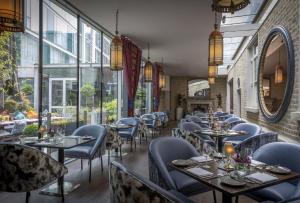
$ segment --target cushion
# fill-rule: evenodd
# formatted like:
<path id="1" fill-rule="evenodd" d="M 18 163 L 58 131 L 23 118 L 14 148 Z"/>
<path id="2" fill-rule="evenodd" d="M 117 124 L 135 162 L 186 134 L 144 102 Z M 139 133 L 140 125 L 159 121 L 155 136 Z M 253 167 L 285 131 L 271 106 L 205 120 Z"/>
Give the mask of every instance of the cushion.
<path id="1" fill-rule="evenodd" d="M 204 192 L 209 191 L 209 188 L 198 181 L 178 171 L 174 170 L 170 172 L 170 176 L 171 176 L 175 184 L 178 191 L 188 196 L 200 193 L 200 192 Z"/>
<path id="2" fill-rule="evenodd" d="M 85 158 L 89 158 L 90 152 L 91 154 L 92 147 L 90 146 L 76 146 L 78 147 L 69 148 L 71 149 L 66 149 L 64 152 L 66 157 L 73 157 L 77 158 L 80 157 Z"/>
<path id="3" fill-rule="evenodd" d="M 193 201 L 189 199 L 181 193 L 175 190 L 170 190 L 167 192 L 169 192 L 176 197 L 182 201 L 182 202 L 187 203 L 193 203 Z"/>
<path id="4" fill-rule="evenodd" d="M 286 200 L 292 197 L 296 191 L 296 186 L 290 183 L 285 182 L 280 184 L 265 188 L 251 193 L 251 197 L 252 195 L 255 199 L 258 198 L 260 199 L 258 200 L 270 200 L 275 201 Z"/>

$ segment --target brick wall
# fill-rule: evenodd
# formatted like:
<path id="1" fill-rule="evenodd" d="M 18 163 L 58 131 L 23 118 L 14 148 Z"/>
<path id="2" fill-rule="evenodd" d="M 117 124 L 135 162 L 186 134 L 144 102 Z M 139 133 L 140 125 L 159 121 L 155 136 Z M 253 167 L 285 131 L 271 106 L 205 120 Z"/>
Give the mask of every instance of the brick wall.
<path id="1" fill-rule="evenodd" d="M 247 101 L 248 97 L 247 91 L 248 81 L 247 68 L 249 68 L 249 58 L 247 55 L 247 50 L 246 48 L 239 58 L 228 73 L 228 81 L 233 79 L 233 88 L 234 92 L 233 97 L 233 103 L 236 104 L 238 98 L 237 92 L 234 91 L 237 89 L 237 78 L 240 78 L 241 84 L 241 101 L 242 105 L 241 113 L 242 117 L 250 121 L 258 124 L 264 127 L 277 132 L 282 135 L 293 137 L 298 139 L 299 135 L 299 123 L 291 118 L 291 112 L 299 111 L 299 74 L 299 0 L 279 0 L 274 8 L 264 22 L 258 31 L 258 44 L 259 52 L 260 54 L 267 36 L 271 29 L 277 25 L 281 25 L 285 27 L 290 33 L 293 42 L 295 54 L 295 76 L 294 89 L 290 105 L 285 115 L 281 121 L 277 123 L 273 124 L 266 121 L 263 116 L 260 109 L 258 113 L 251 113 L 246 111 Z M 234 112 L 237 112 L 237 105 L 234 105 Z"/>

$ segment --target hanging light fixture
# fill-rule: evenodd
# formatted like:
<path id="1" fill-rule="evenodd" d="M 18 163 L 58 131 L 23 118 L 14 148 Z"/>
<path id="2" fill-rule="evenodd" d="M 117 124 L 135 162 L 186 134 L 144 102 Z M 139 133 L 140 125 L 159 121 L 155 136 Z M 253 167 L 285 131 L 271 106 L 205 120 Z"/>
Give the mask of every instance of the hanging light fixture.
<path id="1" fill-rule="evenodd" d="M 213 2 L 212 6 L 213 10 L 222 13 L 232 13 L 232 14 L 236 11 L 240 10 L 244 8 L 249 4 L 250 4 L 250 0 L 213 0 Z"/>
<path id="2" fill-rule="evenodd" d="M 116 27 L 115 36 L 112 41 L 110 47 L 110 69 L 113 71 L 119 71 L 123 70 L 123 44 L 121 39 L 118 34 L 118 9 L 116 12 Z"/>
<path id="3" fill-rule="evenodd" d="M 1 0 L 0 7 L 0 33 L 4 31 L 15 32 L 23 32 L 24 30 L 24 0 Z"/>
<path id="4" fill-rule="evenodd" d="M 208 56 L 209 54 L 208 62 L 209 66 L 215 66 L 222 65 L 223 63 L 223 37 L 221 33 L 221 32 L 218 31 L 217 16 L 216 11 L 215 13 L 215 26 L 214 24 L 215 30 L 210 34 L 209 39 L 209 51 Z"/>
<path id="5" fill-rule="evenodd" d="M 213 77 L 209 77 L 208 79 L 208 83 L 211 85 L 215 84 L 215 78 Z"/>
<path id="6" fill-rule="evenodd" d="M 161 88 L 165 88 L 166 86 L 166 76 L 163 70 L 161 69 L 159 73 L 159 87 Z M 161 63 L 163 67 L 163 57 L 162 59 L 162 62 Z"/>
<path id="7" fill-rule="evenodd" d="M 148 42 L 148 59 L 144 67 L 144 81 L 147 82 L 152 82 L 153 76 L 153 67 L 151 62 L 150 61 L 150 46 Z"/>
<path id="8" fill-rule="evenodd" d="M 215 78 L 217 75 L 217 73 L 218 69 L 217 71 L 218 67 L 216 66 L 209 66 L 208 69 L 208 77 L 210 77 L 211 79 L 211 77 Z"/>
<path id="9" fill-rule="evenodd" d="M 275 73 L 275 79 L 274 83 L 277 84 L 279 84 L 283 82 L 283 68 L 280 62 L 280 47 L 279 50 L 279 57 L 278 55 L 279 61 L 277 65 L 276 64 Z"/>

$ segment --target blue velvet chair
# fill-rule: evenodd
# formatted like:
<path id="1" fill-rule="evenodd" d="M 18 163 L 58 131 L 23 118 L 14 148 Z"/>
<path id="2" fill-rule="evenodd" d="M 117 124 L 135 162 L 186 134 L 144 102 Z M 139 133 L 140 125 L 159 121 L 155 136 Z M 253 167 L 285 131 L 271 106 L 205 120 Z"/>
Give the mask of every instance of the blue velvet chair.
<path id="1" fill-rule="evenodd" d="M 54 159 L 50 156 L 37 149 L 33 148 L 23 145 L 4 143 L 0 143 L 0 192 L 10 192 L 15 193 L 26 192 L 26 203 L 29 202 L 30 192 L 41 188 L 49 184 L 55 180 L 61 177 L 69 171 L 65 166 Z M 62 194 L 63 194 L 63 187 L 61 187 L 60 190 Z M 64 194 L 61 199 L 64 200 Z"/>
<path id="2" fill-rule="evenodd" d="M 241 119 L 241 118 L 234 116 L 235 117 L 226 118 L 228 119 L 224 120 L 225 123 L 226 121 L 229 125 L 231 129 L 236 125 L 241 123 L 245 123 L 246 122 Z"/>
<path id="3" fill-rule="evenodd" d="M 153 203 L 159 202 L 164 203 L 192 203 L 192 201 L 180 193 L 175 190 L 168 191 L 160 187 L 149 180 L 124 167 L 122 164 L 114 161 L 110 166 L 109 180 L 110 200 L 111 203 L 126 203 L 124 202 L 133 203 L 140 203 L 144 202 Z"/>
<path id="4" fill-rule="evenodd" d="M 245 131 L 246 133 L 245 135 L 230 137 L 225 138 L 224 137 L 223 142 L 229 142 L 233 144 L 234 146 L 240 143 L 244 140 L 248 138 L 256 135 L 260 133 L 261 133 L 261 127 L 255 124 L 249 123 L 242 123 L 233 127 L 232 130 L 241 131 Z"/>
<path id="5" fill-rule="evenodd" d="M 211 146 L 215 146 L 215 143 L 213 139 L 208 135 L 202 134 L 200 131 L 202 130 L 201 126 L 193 122 L 183 122 L 181 128 L 181 130 L 189 132 L 195 134 L 193 135 L 197 135 L 200 139 L 202 141 L 211 145 Z M 198 131 L 197 133 L 194 131 Z"/>
<path id="6" fill-rule="evenodd" d="M 157 129 L 156 126 L 156 116 L 153 114 L 145 114 L 141 116 L 141 120 L 142 118 L 143 120 L 144 121 L 146 125 L 149 130 L 150 132 L 151 130 L 151 137 L 152 135 L 152 138 L 155 133 Z"/>
<path id="7" fill-rule="evenodd" d="M 200 118 L 203 117 L 207 117 L 207 114 L 202 112 L 198 112 L 194 114 L 196 116 Z"/>
<path id="8" fill-rule="evenodd" d="M 166 113 L 164 112 L 154 112 L 153 114 L 160 118 L 161 122 L 162 122 L 162 126 L 165 127 L 167 125 L 168 121 L 168 117 Z"/>
<path id="9" fill-rule="evenodd" d="M 133 127 L 125 129 L 120 129 L 118 132 L 119 136 L 124 139 L 130 140 L 131 144 L 131 150 L 132 152 L 132 147 L 133 141 L 136 149 L 136 142 L 135 138 L 138 134 L 138 127 L 139 121 L 135 120 L 137 119 L 133 117 L 128 117 L 130 118 L 123 118 L 117 121 L 117 124 L 123 124 L 128 125 Z"/>
<path id="10" fill-rule="evenodd" d="M 280 165 L 288 168 L 295 172 L 300 173 L 300 161 L 299 157 L 300 151 L 300 144 L 295 144 L 280 142 L 276 142 L 274 143 L 270 143 L 263 146 L 256 151 L 253 156 L 254 159 L 271 165 Z M 297 181 L 286 182 L 276 185 L 259 190 L 248 194 L 248 196 L 260 202 L 269 200 L 276 202 L 287 202 L 291 201 L 300 202 L 300 180 L 295 180 Z"/>
<path id="11" fill-rule="evenodd" d="M 196 116 L 190 116 L 188 119 L 188 120 L 193 122 L 197 124 L 202 128 L 208 128 L 210 127 L 206 124 L 202 123 L 202 122 L 201 118 L 200 118 Z"/>
<path id="12" fill-rule="evenodd" d="M 235 146 L 235 151 L 242 151 L 243 149 L 250 148 L 252 149 L 252 152 L 254 152 L 259 148 L 264 145 L 273 142 L 278 142 L 278 134 L 274 132 L 263 132 L 265 133 L 261 133 L 248 138 L 247 138 L 240 143 Z"/>
<path id="13" fill-rule="evenodd" d="M 81 159 L 81 170 L 82 168 L 82 160 L 84 159 L 88 159 L 89 163 L 89 182 L 91 182 L 91 173 L 92 161 L 97 153 L 99 154 L 101 161 L 101 168 L 103 172 L 103 166 L 102 153 L 100 152 L 101 148 L 101 146 L 104 146 L 104 143 L 106 135 L 106 130 L 103 126 L 99 125 L 84 125 L 75 130 L 72 135 L 75 136 L 91 136 L 95 138 L 96 139 L 95 141 L 84 144 L 68 149 L 67 148 L 64 152 L 66 158 L 67 157 Z"/>
<path id="14" fill-rule="evenodd" d="M 167 165 L 172 161 L 178 159 L 188 159 L 195 156 L 200 156 L 199 152 L 189 143 L 187 141 L 180 138 L 172 137 L 162 137 L 152 140 L 149 146 L 148 156 L 149 158 L 149 176 L 151 181 L 160 186 L 168 190 L 175 190 L 187 196 L 189 196 L 209 191 L 210 189 L 204 185 L 194 179 L 187 176 Z M 215 198 L 215 191 L 214 193 L 214 200 Z"/>

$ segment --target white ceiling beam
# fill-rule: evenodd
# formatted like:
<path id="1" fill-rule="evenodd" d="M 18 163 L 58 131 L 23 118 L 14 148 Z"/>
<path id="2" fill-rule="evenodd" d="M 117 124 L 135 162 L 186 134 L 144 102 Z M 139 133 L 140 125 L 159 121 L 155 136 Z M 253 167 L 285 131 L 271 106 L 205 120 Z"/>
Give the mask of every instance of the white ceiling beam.
<path id="1" fill-rule="evenodd" d="M 248 24 L 239 25 L 225 26 L 220 28 L 220 30 L 223 34 L 223 38 L 241 37 L 254 35 L 257 30 L 260 26 L 260 24 L 259 23 L 251 24 L 250 23 Z"/>
<path id="2" fill-rule="evenodd" d="M 255 34 L 256 32 L 256 30 L 251 30 L 247 31 L 241 31 L 231 32 L 227 32 L 223 33 L 223 37 L 226 38 L 240 37 L 251 36 Z"/>

